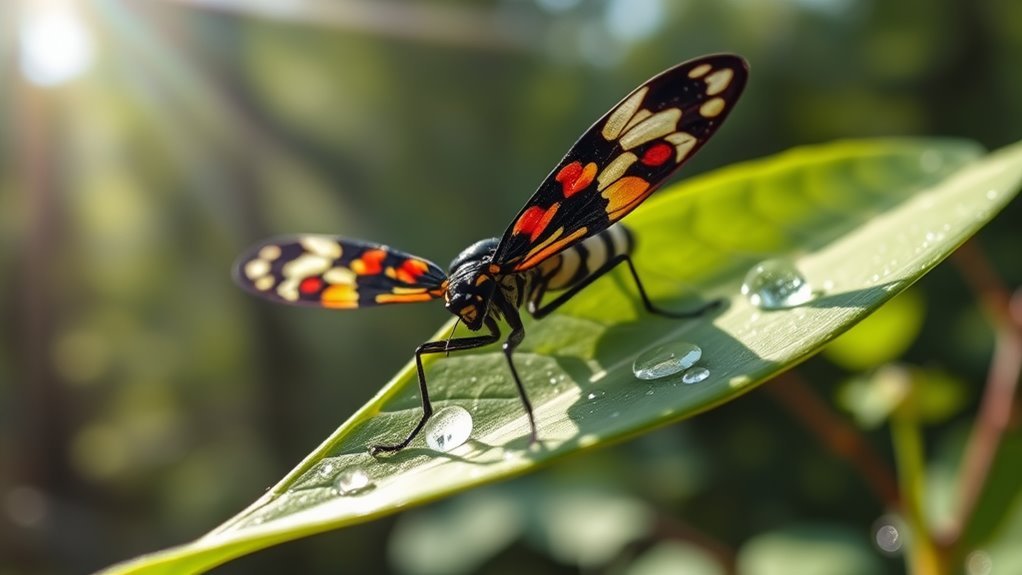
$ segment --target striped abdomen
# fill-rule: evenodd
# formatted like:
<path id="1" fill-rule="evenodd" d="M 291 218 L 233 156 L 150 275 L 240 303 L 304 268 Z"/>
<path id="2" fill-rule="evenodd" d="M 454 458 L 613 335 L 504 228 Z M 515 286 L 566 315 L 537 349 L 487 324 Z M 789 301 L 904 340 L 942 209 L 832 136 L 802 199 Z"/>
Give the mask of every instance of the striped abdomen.
<path id="1" fill-rule="evenodd" d="M 565 250 L 538 265 L 539 278 L 532 284 L 541 291 L 556 291 L 568 289 L 600 269 L 616 256 L 631 254 L 634 243 L 632 234 L 623 224 L 617 223 L 598 234 Z"/>

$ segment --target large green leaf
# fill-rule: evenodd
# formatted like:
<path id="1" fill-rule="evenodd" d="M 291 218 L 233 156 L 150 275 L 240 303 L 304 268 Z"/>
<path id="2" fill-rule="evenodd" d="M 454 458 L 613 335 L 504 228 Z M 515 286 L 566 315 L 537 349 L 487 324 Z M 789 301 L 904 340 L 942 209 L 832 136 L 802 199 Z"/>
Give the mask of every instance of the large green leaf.
<path id="1" fill-rule="evenodd" d="M 579 450 L 604 444 L 688 417 L 736 397 L 808 356 L 926 273 L 993 216 L 1016 193 L 1022 173 L 1022 144 L 983 158 L 975 144 L 944 140 L 882 140 L 839 143 L 795 150 L 764 160 L 733 166 L 660 191 L 626 221 L 639 234 L 636 260 L 653 299 L 666 307 L 686 308 L 701 300 L 725 298 L 724 310 L 696 321 L 673 321 L 647 315 L 636 302 L 634 287 L 622 272 L 597 282 L 554 316 L 526 325 L 528 335 L 516 359 L 536 409 L 542 449 L 527 449 L 527 424 L 502 357 L 497 347 L 428 360 L 427 369 L 435 406 L 462 405 L 475 417 L 472 440 L 448 454 L 431 451 L 420 437 L 407 451 L 375 460 L 366 453 L 366 444 L 399 439 L 419 417 L 419 401 L 412 366 L 402 371 L 283 480 L 242 513 L 197 541 L 116 566 L 111 573 L 163 573 L 201 570 L 269 545 L 385 515 L 478 485 L 520 474 Z M 813 302 L 790 309 L 766 312 L 751 306 L 738 290 L 746 271 L 759 260 L 780 256 L 791 258 L 821 293 Z M 701 345 L 709 379 L 694 385 L 681 385 L 678 376 L 652 382 L 637 381 L 630 366 L 637 353 L 672 339 Z M 339 473 L 358 465 L 376 486 L 357 495 L 339 496 L 331 486 Z"/>

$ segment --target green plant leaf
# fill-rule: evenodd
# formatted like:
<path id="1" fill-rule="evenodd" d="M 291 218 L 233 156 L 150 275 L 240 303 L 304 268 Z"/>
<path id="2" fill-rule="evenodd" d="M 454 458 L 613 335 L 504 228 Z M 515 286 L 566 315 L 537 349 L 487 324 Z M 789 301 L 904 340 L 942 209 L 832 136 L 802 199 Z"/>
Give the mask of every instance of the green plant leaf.
<path id="1" fill-rule="evenodd" d="M 625 273 L 601 279 L 550 318 L 526 324 L 527 336 L 515 359 L 535 406 L 542 449 L 527 449 L 528 427 L 498 346 L 426 361 L 434 406 L 462 405 L 475 417 L 472 440 L 446 454 L 427 449 L 421 437 L 407 450 L 378 460 L 365 453 L 367 444 L 400 439 L 420 416 L 415 374 L 410 364 L 278 484 L 238 516 L 194 542 L 112 567 L 110 573 L 176 573 L 201 570 L 277 543 L 386 515 L 479 485 L 521 474 L 580 450 L 615 441 L 694 415 L 738 396 L 807 357 L 918 279 L 984 224 L 1016 194 L 1022 172 L 1022 144 L 980 159 L 980 149 L 967 142 L 942 140 L 883 140 L 838 143 L 798 149 L 767 159 L 729 167 L 658 192 L 626 221 L 639 235 L 635 259 L 652 298 L 666 308 L 685 309 L 700 300 L 725 298 L 724 310 L 698 320 L 673 321 L 645 314 Z M 751 306 L 738 290 L 747 269 L 768 256 L 792 260 L 821 293 L 813 302 L 790 309 L 764 311 Z M 680 339 L 700 345 L 710 377 L 697 385 L 681 385 L 679 375 L 647 383 L 633 378 L 631 363 L 638 353 L 660 343 Z M 332 487 L 338 472 L 357 466 L 365 470 L 375 487 L 357 495 L 339 496 Z"/>

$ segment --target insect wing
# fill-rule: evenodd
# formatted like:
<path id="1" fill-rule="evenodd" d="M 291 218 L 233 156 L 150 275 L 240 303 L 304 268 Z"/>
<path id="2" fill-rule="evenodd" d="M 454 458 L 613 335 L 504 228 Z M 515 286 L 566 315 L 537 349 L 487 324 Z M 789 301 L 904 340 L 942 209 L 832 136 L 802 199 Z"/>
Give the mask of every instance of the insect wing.
<path id="1" fill-rule="evenodd" d="M 447 283 L 446 274 L 432 262 L 380 245 L 328 235 L 301 235 L 274 238 L 255 246 L 239 259 L 234 266 L 234 278 L 239 285 L 256 295 L 279 303 L 341 309 L 351 309 L 386 304 L 426 301 L 442 296 Z"/>
<path id="2" fill-rule="evenodd" d="M 601 232 L 633 210 L 711 137 L 726 117 L 742 92 L 747 79 L 747 63 L 739 56 L 723 54 L 703 57 L 680 64 L 658 75 L 636 89 L 585 132 L 546 179 L 507 229 L 496 250 L 493 260 L 504 273 L 524 271 L 580 241 Z"/>

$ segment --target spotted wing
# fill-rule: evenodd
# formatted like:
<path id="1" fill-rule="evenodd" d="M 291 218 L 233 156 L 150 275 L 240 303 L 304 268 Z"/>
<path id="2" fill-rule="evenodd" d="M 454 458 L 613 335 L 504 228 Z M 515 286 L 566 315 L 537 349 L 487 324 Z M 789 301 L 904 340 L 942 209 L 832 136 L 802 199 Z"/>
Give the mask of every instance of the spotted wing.
<path id="1" fill-rule="evenodd" d="M 643 201 L 672 173 L 698 150 L 717 130 L 741 94 L 747 79 L 747 63 L 739 56 L 722 54 L 707 56 L 686 62 L 667 70 L 640 86 L 585 132 L 546 179 L 504 233 L 492 260 L 504 274 L 526 270 L 574 244 L 600 232 L 629 213 Z"/>
<path id="2" fill-rule="evenodd" d="M 447 281 L 446 274 L 432 262 L 381 245 L 326 235 L 300 235 L 274 238 L 253 247 L 237 261 L 234 267 L 234 278 L 239 285 L 258 296 L 281 303 L 317 307 L 348 309 L 386 304 L 426 301 L 443 296 Z"/>

